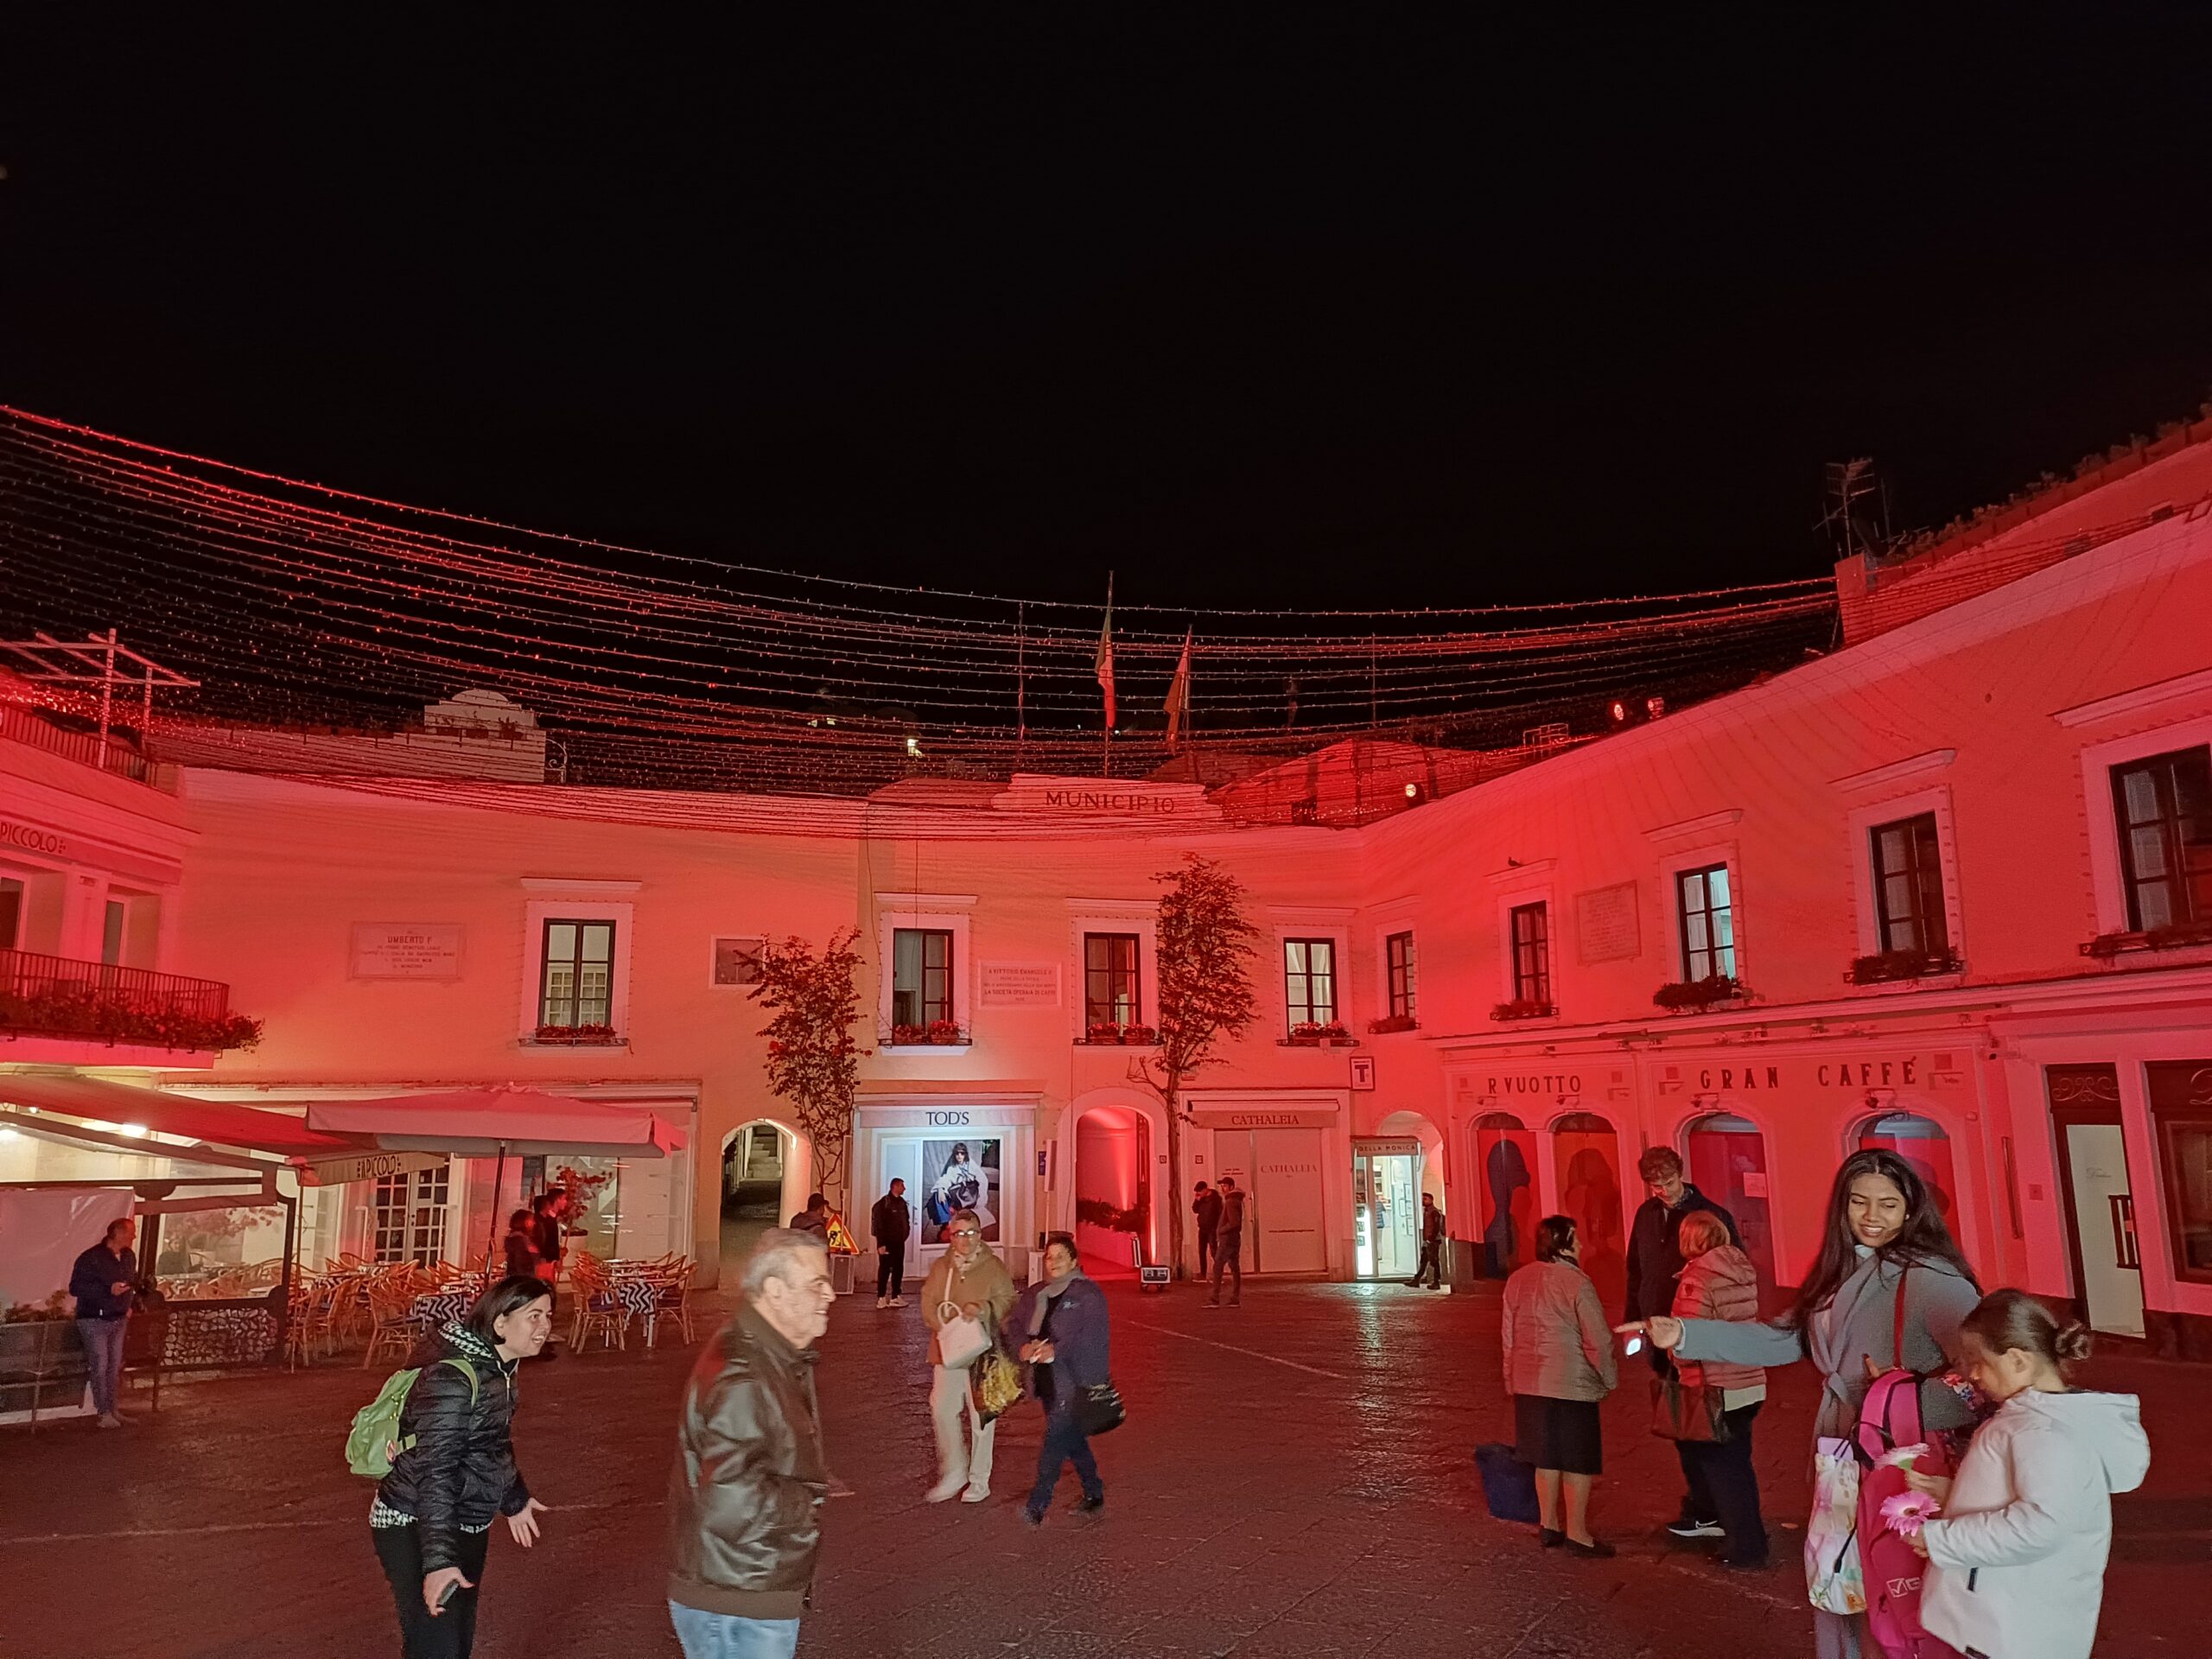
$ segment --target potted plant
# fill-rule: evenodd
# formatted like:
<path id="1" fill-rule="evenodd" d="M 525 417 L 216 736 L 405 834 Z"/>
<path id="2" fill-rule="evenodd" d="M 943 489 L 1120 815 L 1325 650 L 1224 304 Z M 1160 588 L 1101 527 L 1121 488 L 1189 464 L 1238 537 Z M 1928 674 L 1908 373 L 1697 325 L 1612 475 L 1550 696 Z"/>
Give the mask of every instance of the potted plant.
<path id="1" fill-rule="evenodd" d="M 1418 1028 L 1418 1022 L 1412 1014 L 1391 1014 L 1370 1020 L 1366 1028 L 1370 1034 L 1385 1034 L 1413 1031 Z"/>
<path id="2" fill-rule="evenodd" d="M 963 1045 L 969 1040 L 964 1028 L 955 1020 L 939 1020 L 930 1022 L 926 1029 L 926 1042 L 932 1046 L 952 1046 Z"/>
<path id="3" fill-rule="evenodd" d="M 1845 976 L 1848 982 L 1861 984 L 1901 981 L 1961 970 L 1962 963 L 1956 952 L 1947 948 L 1938 950 L 1902 950 L 1875 953 L 1855 958 Z"/>
<path id="4" fill-rule="evenodd" d="M 1155 1027 L 1141 1024 L 1131 1024 L 1120 1028 L 1120 1040 L 1124 1046 L 1151 1046 L 1158 1044 L 1159 1035 Z"/>
<path id="5" fill-rule="evenodd" d="M 1349 1045 L 1352 1039 L 1348 1029 L 1339 1020 L 1325 1022 L 1300 1022 L 1291 1027 L 1287 1041 L 1289 1046 L 1333 1046 Z"/>
<path id="6" fill-rule="evenodd" d="M 1085 1041 L 1094 1045 L 1118 1045 L 1123 1041 L 1123 1029 L 1117 1022 L 1092 1022 L 1087 1026 Z"/>
<path id="7" fill-rule="evenodd" d="M 610 1024 L 591 1023 L 574 1026 L 543 1024 L 537 1028 L 534 1039 L 538 1044 L 564 1046 L 614 1046 L 621 1039 Z"/>
<path id="8" fill-rule="evenodd" d="M 1660 986 L 1652 997 L 1656 1006 L 1670 1012 L 1703 1011 L 1725 1002 L 1739 1001 L 1750 995 L 1749 988 L 1731 974 L 1715 974 L 1699 980 L 1672 982 Z"/>
<path id="9" fill-rule="evenodd" d="M 1531 998 L 1516 998 L 1497 1003 L 1492 1009 L 1491 1018 L 1496 1021 L 1506 1021 L 1548 1018 L 1557 1014 L 1556 1006 L 1550 1002 Z"/>
<path id="10" fill-rule="evenodd" d="M 918 1024 L 893 1024 L 887 1041 L 893 1046 L 920 1046 L 928 1045 L 928 1027 Z"/>
<path id="11" fill-rule="evenodd" d="M 2126 931 L 2101 935 L 2082 947 L 2082 954 L 2094 957 L 2107 958 L 2131 951 L 2173 949 L 2212 944 L 2212 923 L 2193 922 L 2171 925 L 2138 931 Z"/>

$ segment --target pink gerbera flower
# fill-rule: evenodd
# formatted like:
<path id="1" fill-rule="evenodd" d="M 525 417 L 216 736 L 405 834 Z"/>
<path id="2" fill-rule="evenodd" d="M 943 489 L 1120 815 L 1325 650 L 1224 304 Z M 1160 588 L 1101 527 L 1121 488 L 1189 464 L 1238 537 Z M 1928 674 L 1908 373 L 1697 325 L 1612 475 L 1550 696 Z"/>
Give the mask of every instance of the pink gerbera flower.
<path id="1" fill-rule="evenodd" d="M 1916 1491 L 1909 1491 L 1885 1498 L 1879 1508 L 1883 1520 L 1891 1529 L 1907 1538 L 1917 1536 L 1926 1521 L 1941 1512 L 1933 1497 Z"/>
<path id="2" fill-rule="evenodd" d="M 1910 1465 L 1916 1459 L 1929 1453 L 1930 1448 L 1927 1443 L 1923 1442 L 1896 1447 L 1876 1459 L 1875 1466 L 1883 1467 Z"/>

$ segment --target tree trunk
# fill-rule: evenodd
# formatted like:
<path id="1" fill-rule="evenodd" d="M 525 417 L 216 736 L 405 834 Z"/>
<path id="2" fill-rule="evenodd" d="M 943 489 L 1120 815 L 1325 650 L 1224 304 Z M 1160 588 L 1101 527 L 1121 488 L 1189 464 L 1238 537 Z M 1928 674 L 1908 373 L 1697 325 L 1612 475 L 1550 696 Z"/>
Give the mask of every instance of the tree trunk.
<path id="1" fill-rule="evenodd" d="M 1182 1130 L 1177 1105 L 1179 1077 L 1171 1076 L 1168 1085 L 1161 1090 L 1166 1117 L 1169 1166 L 1171 1261 L 1174 1277 L 1179 1280 L 1188 1276 L 1185 1259 L 1185 1205 L 1181 1195 L 1184 1189 L 1184 1175 Z"/>

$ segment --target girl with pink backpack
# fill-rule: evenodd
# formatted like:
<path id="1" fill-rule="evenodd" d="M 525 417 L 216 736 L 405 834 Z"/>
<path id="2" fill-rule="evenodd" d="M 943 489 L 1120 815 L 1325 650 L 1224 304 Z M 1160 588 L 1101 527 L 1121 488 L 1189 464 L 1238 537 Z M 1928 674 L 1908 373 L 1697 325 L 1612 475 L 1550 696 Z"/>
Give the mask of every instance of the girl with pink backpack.
<path id="1" fill-rule="evenodd" d="M 1885 1659 L 1867 1622 L 1868 1588 L 1859 1548 L 1859 1496 L 1864 1462 L 1853 1441 L 1873 1379 L 1899 1369 L 1916 1375 L 1909 1386 L 1924 1433 L 1963 1428 L 1972 1417 L 1966 1402 L 1932 1378 L 1943 1370 L 1958 1346 L 1960 1324 L 1980 1297 L 1972 1274 L 1920 1174 L 1887 1149 L 1866 1149 L 1847 1157 L 1833 1184 L 1820 1252 L 1790 1310 L 1778 1320 L 1759 1324 L 1656 1317 L 1618 1328 L 1644 1331 L 1653 1344 L 1686 1359 L 1772 1368 L 1809 1358 L 1822 1375 L 1823 1391 L 1815 1424 L 1815 1494 L 1804 1548 L 1808 1596 L 1813 1606 L 1816 1659 Z"/>

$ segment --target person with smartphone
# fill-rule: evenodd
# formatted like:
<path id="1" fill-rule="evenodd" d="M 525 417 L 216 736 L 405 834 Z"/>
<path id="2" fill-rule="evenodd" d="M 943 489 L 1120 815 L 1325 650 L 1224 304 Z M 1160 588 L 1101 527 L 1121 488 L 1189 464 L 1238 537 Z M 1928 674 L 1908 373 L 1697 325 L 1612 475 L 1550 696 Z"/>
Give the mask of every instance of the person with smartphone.
<path id="1" fill-rule="evenodd" d="M 552 1289 L 543 1279 L 517 1275 L 502 1279 L 484 1294 L 465 1318 L 426 1338 L 410 1362 L 418 1371 L 400 1417 L 400 1447 L 372 1504 L 370 1523 L 376 1554 L 391 1586 L 401 1629 L 403 1659 L 467 1659 L 473 1649 L 480 1586 L 492 1529 L 503 1517 L 514 1541 L 526 1549 L 537 1541 L 543 1504 L 531 1496 L 515 1464 L 512 1438 L 518 1364 L 538 1352 L 551 1333 Z"/>

